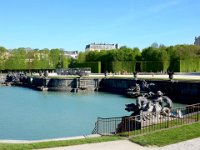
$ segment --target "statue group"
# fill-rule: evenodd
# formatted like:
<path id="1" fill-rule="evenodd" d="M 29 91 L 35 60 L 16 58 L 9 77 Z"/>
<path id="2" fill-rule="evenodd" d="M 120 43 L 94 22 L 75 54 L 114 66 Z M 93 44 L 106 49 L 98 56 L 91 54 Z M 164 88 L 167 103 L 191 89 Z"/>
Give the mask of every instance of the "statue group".
<path id="1" fill-rule="evenodd" d="M 129 112 L 134 112 L 130 115 L 133 116 L 141 115 L 143 120 L 150 119 L 151 116 L 157 116 L 161 117 L 162 116 L 177 117 L 181 117 L 181 115 L 177 116 L 177 114 L 181 114 L 177 112 L 176 116 L 171 112 L 173 105 L 172 101 L 168 96 L 164 96 L 164 94 L 159 90 L 156 91 L 155 84 L 151 83 L 149 84 L 145 81 L 143 80 L 141 84 L 141 87 L 140 89 L 140 85 L 138 84 L 136 84 L 134 88 L 132 90 L 133 93 L 136 98 L 136 103 L 127 104 L 125 110 Z M 142 87 L 143 91 L 144 92 L 141 92 L 141 89 Z"/>

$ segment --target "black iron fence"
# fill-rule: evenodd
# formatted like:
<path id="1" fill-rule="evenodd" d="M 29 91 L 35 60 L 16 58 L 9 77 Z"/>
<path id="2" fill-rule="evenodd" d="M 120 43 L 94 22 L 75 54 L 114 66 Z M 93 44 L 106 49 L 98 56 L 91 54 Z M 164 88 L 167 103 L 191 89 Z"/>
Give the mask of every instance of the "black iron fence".
<path id="1" fill-rule="evenodd" d="M 126 136 L 130 137 L 131 136 L 135 136 L 148 133 L 165 129 L 179 126 L 196 122 L 200 122 L 200 103 L 197 104 L 184 106 L 185 107 L 176 108 L 171 111 L 167 113 L 146 113 L 141 115 L 135 116 L 125 116 L 121 117 L 105 118 L 98 118 L 96 124 L 95 122 L 95 127 L 92 133 L 95 134 L 108 135 L 112 135 L 117 134 L 122 136 Z"/>

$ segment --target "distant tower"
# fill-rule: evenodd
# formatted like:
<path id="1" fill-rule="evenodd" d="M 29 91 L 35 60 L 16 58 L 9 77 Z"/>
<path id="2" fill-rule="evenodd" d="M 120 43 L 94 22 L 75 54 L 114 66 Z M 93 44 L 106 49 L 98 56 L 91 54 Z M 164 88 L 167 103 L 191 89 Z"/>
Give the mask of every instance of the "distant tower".
<path id="1" fill-rule="evenodd" d="M 195 40 L 194 45 L 196 45 L 200 46 L 200 35 L 199 37 L 195 37 Z"/>

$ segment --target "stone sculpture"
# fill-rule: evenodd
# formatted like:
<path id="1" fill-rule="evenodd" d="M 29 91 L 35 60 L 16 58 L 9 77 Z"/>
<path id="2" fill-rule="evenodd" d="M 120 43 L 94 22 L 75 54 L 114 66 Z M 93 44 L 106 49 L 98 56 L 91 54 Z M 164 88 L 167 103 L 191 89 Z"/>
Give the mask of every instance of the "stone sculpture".
<path id="1" fill-rule="evenodd" d="M 157 91 L 156 87 L 154 83 L 148 83 L 144 80 L 139 84 L 136 83 L 135 86 L 132 87 L 127 89 L 126 93 L 127 97 L 136 98 L 139 96 L 145 95 L 147 94 L 151 94 L 149 93 Z"/>
<path id="2" fill-rule="evenodd" d="M 17 83 L 18 82 L 22 82 L 26 80 L 27 78 L 27 77 L 26 73 L 22 72 L 15 72 L 17 73 L 13 72 L 9 72 L 6 76 L 6 80 L 7 84 L 9 82 Z"/>
<path id="3" fill-rule="evenodd" d="M 136 84 L 135 87 L 132 87 L 128 89 L 127 90 L 126 95 L 127 93 L 127 97 L 134 97 L 132 98 L 136 97 L 141 96 L 140 91 L 140 85 L 138 84 Z"/>
<path id="4" fill-rule="evenodd" d="M 126 106 L 125 110 L 130 111 L 128 112 L 133 111 L 132 116 L 142 115 L 143 116 L 142 120 L 148 119 L 148 116 L 151 115 L 157 116 L 158 115 L 168 116 L 172 116 L 171 111 L 171 110 L 173 106 L 172 102 L 170 98 L 166 96 L 163 96 L 163 94 L 161 91 L 157 91 L 155 95 L 153 92 L 148 93 L 150 94 L 145 94 L 141 96 L 137 97 L 136 102 L 136 104 L 133 103 L 131 104 L 126 105 Z"/>

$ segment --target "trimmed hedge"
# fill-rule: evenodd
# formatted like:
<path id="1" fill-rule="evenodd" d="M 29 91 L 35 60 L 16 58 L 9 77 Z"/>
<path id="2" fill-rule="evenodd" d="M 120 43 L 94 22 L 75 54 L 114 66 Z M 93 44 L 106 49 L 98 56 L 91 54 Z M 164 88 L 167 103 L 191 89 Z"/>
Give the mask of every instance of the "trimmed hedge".
<path id="1" fill-rule="evenodd" d="M 175 72 L 199 72 L 200 70 L 200 59 L 195 59 L 191 60 L 192 59 L 188 60 L 184 60 L 168 61 L 141 61 L 136 63 L 140 63 L 141 72 L 153 72 L 164 71 L 164 72 L 168 70 L 173 70 Z"/>
<path id="2" fill-rule="evenodd" d="M 99 61 L 97 62 L 92 62 L 78 63 L 76 65 L 77 68 L 82 68 L 86 67 L 91 68 L 91 72 L 96 73 L 101 73 L 101 62 Z"/>
<path id="3" fill-rule="evenodd" d="M 177 72 L 180 70 L 180 61 L 173 62 L 167 61 L 114 61 L 110 62 L 102 63 L 102 72 L 106 71 L 105 70 L 109 72 L 120 72 L 124 71 L 127 72 L 131 72 L 131 73 L 135 71 L 142 72 L 161 72 L 161 71 L 165 72 L 170 69 L 171 70 L 173 70 Z M 137 63 L 137 68 L 136 66 Z"/>
<path id="4" fill-rule="evenodd" d="M 176 60 L 178 61 L 171 61 L 169 66 L 168 69 L 169 70 L 173 70 L 175 72 L 182 72 L 180 71 L 181 69 L 180 64 L 180 60 Z"/>
<path id="5" fill-rule="evenodd" d="M 135 61 L 113 61 L 109 62 L 103 62 L 102 65 L 102 72 L 106 72 L 104 71 L 116 73 L 119 72 L 127 72 L 131 73 L 130 72 L 132 73 L 135 69 Z"/>
<path id="6" fill-rule="evenodd" d="M 111 72 L 121 72 L 119 71 L 128 72 L 132 72 L 130 73 L 134 72 L 135 68 L 135 61 L 114 61 L 109 63 L 111 64 L 108 66 L 112 67 L 110 69 Z"/>
<path id="7" fill-rule="evenodd" d="M 167 65 L 168 63 L 165 64 L 164 60 L 163 62 L 159 61 L 143 61 L 139 63 L 141 63 L 141 71 L 144 72 L 156 72 L 160 71 L 158 72 L 162 71 L 166 71 Z"/>
<path id="8" fill-rule="evenodd" d="M 132 72 L 136 71 L 143 72 L 161 72 L 161 71 L 165 72 L 169 70 L 173 70 L 175 72 L 195 72 L 200 71 L 200 59 L 195 59 L 197 60 L 186 60 L 168 61 L 117 61 L 102 63 L 102 72 L 106 71 L 111 72 L 123 72 L 121 71 Z M 139 64 L 139 68 L 136 68 L 136 63 Z"/>
<path id="9" fill-rule="evenodd" d="M 199 72 L 200 70 L 200 59 L 195 59 L 191 60 L 192 59 L 188 60 L 180 60 L 180 72 Z"/>

